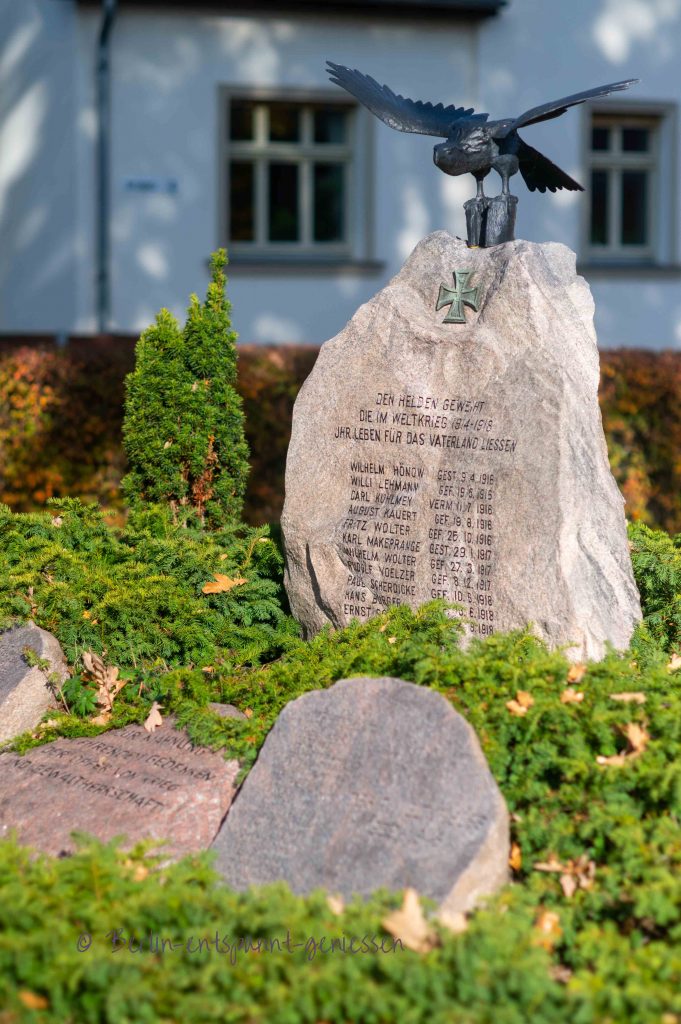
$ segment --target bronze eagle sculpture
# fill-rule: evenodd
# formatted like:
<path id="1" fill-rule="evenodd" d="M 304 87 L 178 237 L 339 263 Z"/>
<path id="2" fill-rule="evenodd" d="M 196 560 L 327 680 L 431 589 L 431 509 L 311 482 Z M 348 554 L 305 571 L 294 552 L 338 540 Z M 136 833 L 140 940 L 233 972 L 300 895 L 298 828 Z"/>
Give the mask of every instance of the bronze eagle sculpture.
<path id="1" fill-rule="evenodd" d="M 345 89 L 388 126 L 400 131 L 440 137 L 446 140 L 434 147 L 433 159 L 437 167 L 451 176 L 470 172 L 477 181 L 477 198 L 484 198 L 483 181 L 493 167 L 502 178 L 502 195 L 509 195 L 509 179 L 519 170 L 529 190 L 542 192 L 559 190 L 584 191 L 583 187 L 546 157 L 521 139 L 517 129 L 561 116 L 570 107 L 594 98 L 603 97 L 628 88 L 641 80 L 633 79 L 594 88 L 535 107 L 517 117 L 488 121 L 488 113 L 475 113 L 474 109 L 412 100 L 394 93 L 389 87 L 358 71 L 327 61 L 330 80 Z"/>

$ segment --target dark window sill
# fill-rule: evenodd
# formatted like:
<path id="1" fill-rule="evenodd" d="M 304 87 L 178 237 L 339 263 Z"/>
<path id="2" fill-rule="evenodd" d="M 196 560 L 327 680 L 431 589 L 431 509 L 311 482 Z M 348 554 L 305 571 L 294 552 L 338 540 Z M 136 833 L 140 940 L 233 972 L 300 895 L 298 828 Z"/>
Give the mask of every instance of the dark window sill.
<path id="1" fill-rule="evenodd" d="M 681 264 L 656 264 L 648 262 L 633 262 L 583 262 L 577 264 L 577 273 L 589 278 L 598 277 L 676 278 L 681 276 Z"/>
<path id="2" fill-rule="evenodd" d="M 243 257 L 235 254 L 230 257 L 227 273 L 231 276 L 240 275 L 322 276 L 333 275 L 377 275 L 383 272 L 386 266 L 385 261 L 375 260 L 327 259 L 316 257 L 299 257 L 263 258 Z"/>

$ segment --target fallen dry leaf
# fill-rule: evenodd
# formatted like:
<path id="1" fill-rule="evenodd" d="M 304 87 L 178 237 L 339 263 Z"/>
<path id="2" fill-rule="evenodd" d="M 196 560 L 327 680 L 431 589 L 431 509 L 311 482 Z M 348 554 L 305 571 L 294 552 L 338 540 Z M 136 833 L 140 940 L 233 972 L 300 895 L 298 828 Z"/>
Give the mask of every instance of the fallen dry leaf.
<path id="1" fill-rule="evenodd" d="M 201 591 L 206 594 L 213 593 L 220 593 L 227 592 L 235 587 L 247 583 L 246 579 L 241 577 L 231 578 L 224 574 L 214 573 L 214 580 L 204 585 Z"/>
<path id="2" fill-rule="evenodd" d="M 565 965 L 560 964 L 558 965 L 552 965 L 549 970 L 551 978 L 556 981 L 563 984 L 567 984 L 572 977 L 573 971 Z"/>
<path id="3" fill-rule="evenodd" d="M 405 948 L 424 953 L 433 949 L 437 943 L 437 935 L 429 926 L 425 918 L 416 890 L 408 887 L 404 893 L 404 897 L 402 907 L 388 915 L 382 922 L 383 927 L 394 937 L 400 940 Z"/>
<path id="4" fill-rule="evenodd" d="M 388 638 L 388 642 L 389 644 L 393 644 L 396 643 L 397 638 L 393 636 L 393 637 Z"/>
<path id="5" fill-rule="evenodd" d="M 621 692 L 623 693 L 610 694 L 610 699 L 616 701 L 628 703 L 644 704 L 646 700 L 646 695 L 641 692 Z"/>
<path id="6" fill-rule="evenodd" d="M 580 682 L 586 673 L 587 669 L 587 665 L 583 663 L 575 663 L 569 669 L 567 677 L 567 681 L 571 683 L 576 683 Z"/>
<path id="7" fill-rule="evenodd" d="M 539 916 L 535 924 L 535 937 L 534 944 L 542 947 L 550 952 L 556 944 L 562 935 L 562 930 L 559 916 L 556 912 L 545 910 Z"/>
<path id="8" fill-rule="evenodd" d="M 667 666 L 668 671 L 672 672 L 681 669 L 681 655 L 677 653 L 674 653 L 671 658 Z"/>
<path id="9" fill-rule="evenodd" d="M 155 700 L 144 723 L 144 729 L 151 734 L 155 731 L 155 729 L 163 724 L 163 719 L 160 713 L 160 706 Z"/>
<path id="10" fill-rule="evenodd" d="M 454 934 L 460 934 L 467 930 L 468 926 L 468 920 L 465 914 L 461 912 L 444 910 L 437 915 L 438 922 L 449 931 Z"/>
<path id="11" fill-rule="evenodd" d="M 245 708 L 243 712 L 247 719 L 248 717 L 249 719 L 253 717 L 253 710 L 250 708 Z"/>
<path id="12" fill-rule="evenodd" d="M 342 896 L 338 895 L 328 895 L 326 901 L 329 908 L 334 915 L 340 915 L 344 912 L 345 906 Z"/>
<path id="13" fill-rule="evenodd" d="M 621 766 L 640 756 L 645 750 L 649 741 L 650 737 L 645 728 L 637 723 L 628 723 L 622 730 L 628 741 L 628 749 L 624 752 L 610 756 L 598 756 L 596 759 L 597 764 L 604 766 Z"/>
<path id="14" fill-rule="evenodd" d="M 624 731 L 631 748 L 631 756 L 636 756 L 644 752 L 647 746 L 650 737 L 644 727 L 634 723 L 630 723 L 625 727 Z"/>
<path id="15" fill-rule="evenodd" d="M 560 702 L 564 704 L 573 703 L 581 703 L 584 699 L 584 693 L 580 691 L 577 691 L 571 687 L 567 687 L 561 694 Z"/>
<path id="16" fill-rule="evenodd" d="M 561 887 L 566 898 L 571 899 L 578 887 L 578 882 L 574 875 L 570 874 L 563 874 L 560 879 Z"/>
<path id="17" fill-rule="evenodd" d="M 621 766 L 625 764 L 627 760 L 626 754 L 622 753 L 620 754 L 607 756 L 601 755 L 597 756 L 596 759 L 597 764 L 603 766 Z"/>
<path id="18" fill-rule="evenodd" d="M 28 990 L 20 990 L 18 994 L 19 999 L 27 1009 L 38 1010 L 47 1009 L 49 1006 L 49 1002 L 47 998 L 43 996 Z"/>
<path id="19" fill-rule="evenodd" d="M 547 862 L 538 862 L 533 865 L 534 869 L 540 871 L 560 874 L 560 884 L 566 898 L 570 899 L 578 888 L 587 889 L 592 886 L 596 870 L 595 862 L 582 855 L 576 860 L 569 859 L 566 864 L 562 864 L 552 852 Z"/>
<path id="20" fill-rule="evenodd" d="M 128 859 L 124 862 L 124 866 L 132 870 L 132 876 L 134 881 L 143 881 L 149 876 L 149 868 L 143 864 L 134 862 L 130 859 Z"/>
<path id="21" fill-rule="evenodd" d="M 534 705 L 534 699 L 529 692 L 520 690 L 516 694 L 516 698 L 508 701 L 505 706 L 511 713 L 517 716 L 524 716 L 529 708 Z"/>
<path id="22" fill-rule="evenodd" d="M 112 716 L 110 711 L 104 711 L 96 716 L 90 719 L 91 724 L 100 725 L 104 725 L 108 724 Z"/>
<path id="23" fill-rule="evenodd" d="M 94 652 L 89 651 L 84 653 L 82 657 L 83 664 L 86 672 L 97 684 L 97 703 L 103 712 L 110 712 L 117 695 L 126 684 L 127 680 L 118 678 L 119 670 L 116 666 L 106 666 L 102 658 Z"/>
<path id="24" fill-rule="evenodd" d="M 560 861 L 556 857 L 552 851 L 547 862 L 537 862 L 533 864 L 533 869 L 544 872 L 556 872 L 561 873 L 564 871 L 564 867 Z"/>
<path id="25" fill-rule="evenodd" d="M 509 858 L 509 865 L 512 870 L 517 872 L 521 869 L 522 863 L 522 854 L 521 849 L 518 843 L 512 842 Z"/>

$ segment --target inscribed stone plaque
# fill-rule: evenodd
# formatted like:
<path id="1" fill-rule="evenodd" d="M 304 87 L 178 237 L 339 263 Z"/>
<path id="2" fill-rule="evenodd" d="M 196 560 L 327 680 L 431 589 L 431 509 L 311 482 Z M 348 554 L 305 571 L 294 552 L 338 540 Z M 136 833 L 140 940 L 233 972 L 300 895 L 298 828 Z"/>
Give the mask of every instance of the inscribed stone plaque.
<path id="1" fill-rule="evenodd" d="M 319 887 L 350 897 L 354 892 L 366 896 L 381 886 L 396 890 L 410 886 L 441 904 L 440 910 L 463 911 L 504 883 L 508 873 L 509 831 L 506 805 L 491 775 L 474 731 L 441 694 L 395 678 L 357 678 L 338 681 L 328 690 L 303 695 L 286 706 L 275 723 L 214 844 L 218 867 L 229 885 L 237 889 L 284 879 L 297 894 Z"/>
<path id="2" fill-rule="evenodd" d="M 442 231 L 422 240 L 397 276 L 356 314 L 339 335 L 322 346 L 318 361 L 295 402 L 282 523 L 287 563 L 286 584 L 293 612 L 308 637 L 328 622 L 339 628 L 354 618 L 366 619 L 397 602 L 415 606 L 436 597 L 460 604 L 469 631 L 479 636 L 531 624 L 550 645 L 571 645 L 570 657 L 601 658 L 607 642 L 624 649 L 641 612 L 628 550 L 622 499 L 610 471 L 597 396 L 599 369 L 591 293 L 586 282 L 575 274 L 575 255 L 563 245 L 517 241 L 477 251 Z M 464 301 L 454 303 L 465 323 L 452 322 L 447 308 L 435 309 L 456 283 Z"/>
<path id="3" fill-rule="evenodd" d="M 68 675 L 67 664 L 59 644 L 54 635 L 30 623 L 0 633 L 0 743 L 5 741 L 25 731 L 35 728 L 48 708 L 57 704 L 54 694 L 47 681 L 50 674 L 56 672 L 62 682 Z M 46 670 L 28 665 L 24 652 L 26 646 L 49 664 Z"/>
<path id="4" fill-rule="evenodd" d="M 22 756 L 11 753 L 0 755 L 0 837 L 17 828 L 21 842 L 53 855 L 74 850 L 70 831 L 86 831 L 103 841 L 125 833 L 129 845 L 146 838 L 169 840 L 160 852 L 171 859 L 209 847 L 234 796 L 239 762 L 225 760 L 221 753 L 195 747 L 184 730 L 176 730 L 170 717 L 151 735 L 142 726 L 132 725 L 91 738 L 61 739 L 34 749 Z"/>

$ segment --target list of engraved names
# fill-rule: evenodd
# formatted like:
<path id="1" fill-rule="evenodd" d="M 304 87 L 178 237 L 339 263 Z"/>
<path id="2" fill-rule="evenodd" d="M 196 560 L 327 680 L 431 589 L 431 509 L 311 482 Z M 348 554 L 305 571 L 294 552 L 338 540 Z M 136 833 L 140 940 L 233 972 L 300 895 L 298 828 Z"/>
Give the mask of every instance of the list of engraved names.
<path id="1" fill-rule="evenodd" d="M 494 631 L 495 526 L 499 480 L 506 465 L 510 467 L 518 441 L 503 434 L 485 399 L 459 395 L 445 396 L 418 393 L 383 391 L 376 393 L 374 400 L 334 427 L 334 436 L 339 445 L 348 448 L 348 455 L 339 460 L 347 476 L 347 507 L 339 532 L 339 553 L 348 570 L 343 605 L 344 617 L 366 619 L 392 605 L 441 598 L 461 605 L 470 630 L 481 636 Z"/>

